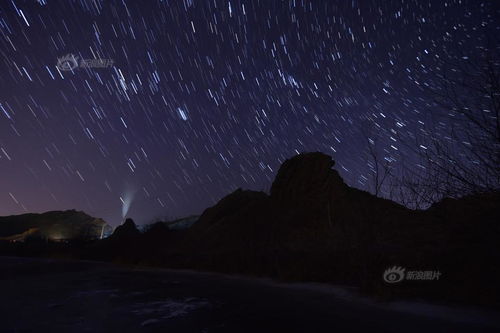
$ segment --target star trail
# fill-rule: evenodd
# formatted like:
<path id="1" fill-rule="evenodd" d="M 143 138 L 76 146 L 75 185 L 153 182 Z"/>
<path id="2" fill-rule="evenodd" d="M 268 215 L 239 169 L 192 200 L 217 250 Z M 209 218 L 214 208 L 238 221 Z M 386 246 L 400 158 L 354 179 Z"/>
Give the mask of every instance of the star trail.
<path id="1" fill-rule="evenodd" d="M 105 219 L 116 226 L 126 213 L 142 224 L 156 218 L 175 217 L 198 213 L 238 187 L 267 191 L 281 163 L 299 152 L 321 151 L 334 156 L 337 169 L 349 185 L 366 190 L 373 166 L 367 159 L 366 141 L 360 133 L 365 126 L 370 126 L 369 141 L 375 142 L 383 159 L 396 165 L 402 160 L 415 158 L 401 141 L 419 136 L 428 120 L 424 109 L 428 106 L 423 88 L 442 67 L 442 58 L 460 60 L 474 56 L 487 45 L 485 31 L 499 34 L 499 10 L 497 1 L 332 1 L 292 0 L 288 1 L 152 0 L 137 1 L 67 0 L 3 0 L 0 7 L 0 215 L 74 208 Z M 431 124 L 436 135 L 447 129 L 445 123 Z"/>

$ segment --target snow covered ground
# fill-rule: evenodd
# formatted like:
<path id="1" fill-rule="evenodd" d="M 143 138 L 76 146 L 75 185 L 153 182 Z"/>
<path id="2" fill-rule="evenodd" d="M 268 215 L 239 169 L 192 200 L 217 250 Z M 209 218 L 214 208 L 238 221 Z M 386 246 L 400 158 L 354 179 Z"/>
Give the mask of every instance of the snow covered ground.
<path id="1" fill-rule="evenodd" d="M 124 267 L 101 263 L 0 257 L 0 296 L 1 332 L 50 332 L 112 332 L 310 332 L 500 332 L 499 312 L 475 308 L 453 307 L 414 302 L 402 302 L 382 303 L 358 294 L 353 289 L 320 284 L 283 284 L 264 279 L 228 276 L 212 273 Z"/>

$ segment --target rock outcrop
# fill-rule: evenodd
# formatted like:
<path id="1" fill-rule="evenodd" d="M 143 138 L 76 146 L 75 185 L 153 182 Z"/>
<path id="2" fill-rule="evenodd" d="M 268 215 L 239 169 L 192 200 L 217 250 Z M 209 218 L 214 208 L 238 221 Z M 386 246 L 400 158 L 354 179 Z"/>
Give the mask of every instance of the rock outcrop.
<path id="1" fill-rule="evenodd" d="M 327 201 L 332 194 L 340 195 L 347 187 L 336 171 L 332 169 L 335 163 L 330 156 L 317 152 L 311 153 L 301 154 L 285 161 L 281 166 L 271 188 L 271 197 L 274 201 L 288 205 L 302 205 L 306 206 Z"/>
<path id="2" fill-rule="evenodd" d="M 128 218 L 127 218 L 124 223 L 116 228 L 110 238 L 115 239 L 130 239 L 136 237 L 140 235 L 140 231 L 138 230 L 136 225 L 134 221 L 132 219 Z"/>

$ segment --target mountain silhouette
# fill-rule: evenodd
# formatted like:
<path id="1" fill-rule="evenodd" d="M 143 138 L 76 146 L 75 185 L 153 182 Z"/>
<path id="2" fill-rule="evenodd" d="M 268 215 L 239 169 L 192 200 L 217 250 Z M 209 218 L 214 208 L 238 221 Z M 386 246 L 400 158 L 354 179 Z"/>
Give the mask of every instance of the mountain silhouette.
<path id="1" fill-rule="evenodd" d="M 31 237 L 42 238 L 52 240 L 66 240 L 78 238 L 83 239 L 96 239 L 101 238 L 101 235 L 110 233 L 111 228 L 104 220 L 90 216 L 80 211 L 70 210 L 64 211 L 51 211 L 39 214 L 25 214 L 0 217 L 0 239 L 9 240 L 22 241 Z"/>
<path id="2" fill-rule="evenodd" d="M 499 259 L 500 217 L 500 194 L 492 193 L 464 197 L 459 199 L 445 199 L 426 210 L 413 210 L 394 202 L 348 186 L 334 168 L 335 164 L 331 157 L 321 152 L 298 154 L 285 161 L 279 169 L 269 193 L 238 189 L 204 211 L 196 222 L 191 218 L 180 227 L 176 223 L 158 222 L 141 232 L 130 218 L 108 238 L 75 249 L 70 247 L 63 249 L 78 258 L 104 260 L 124 263 L 264 276 L 289 281 L 314 281 L 354 285 L 381 297 L 410 296 L 499 305 L 500 292 L 493 292 L 500 277 Z M 399 272 L 408 271 L 421 272 L 428 271 L 439 272 L 439 278 L 434 281 L 402 281 L 394 286 L 383 279 L 394 266 Z M 23 232 L 39 225 L 23 222 L 22 226 L 13 227 L 14 220 L 9 216 L 11 233 Z"/>

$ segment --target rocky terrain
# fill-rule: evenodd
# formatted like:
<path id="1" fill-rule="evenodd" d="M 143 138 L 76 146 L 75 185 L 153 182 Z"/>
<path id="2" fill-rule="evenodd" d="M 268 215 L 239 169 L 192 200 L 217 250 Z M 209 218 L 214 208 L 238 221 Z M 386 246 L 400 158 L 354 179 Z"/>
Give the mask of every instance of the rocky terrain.
<path id="1" fill-rule="evenodd" d="M 458 199 L 445 199 L 426 210 L 416 211 L 346 185 L 334 167 L 331 157 L 321 153 L 308 153 L 295 156 L 283 163 L 271 187 L 270 194 L 239 189 L 223 198 L 214 206 L 205 210 L 196 223 L 187 229 L 171 230 L 166 223 L 156 223 L 143 232 L 139 231 L 132 220 L 128 220 L 107 239 L 82 245 L 64 250 L 79 258 L 104 260 L 137 265 L 147 265 L 241 274 L 273 278 L 286 281 L 314 281 L 355 286 L 382 299 L 405 297 L 422 298 L 499 307 L 500 291 L 497 285 L 500 277 L 500 242 L 500 206 L 499 193 L 492 193 Z M 393 267 L 400 268 L 400 272 L 417 272 L 410 276 L 403 275 L 399 283 L 391 283 L 384 279 L 388 269 Z M 425 271 L 434 274 L 432 278 Z"/>

